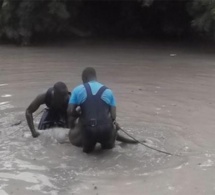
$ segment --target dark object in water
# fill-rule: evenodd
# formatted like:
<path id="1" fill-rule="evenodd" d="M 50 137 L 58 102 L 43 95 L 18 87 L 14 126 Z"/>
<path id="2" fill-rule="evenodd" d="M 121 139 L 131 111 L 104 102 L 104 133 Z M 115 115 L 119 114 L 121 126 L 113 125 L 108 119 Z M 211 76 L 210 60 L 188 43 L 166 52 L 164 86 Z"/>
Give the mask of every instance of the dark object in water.
<path id="1" fill-rule="evenodd" d="M 17 126 L 21 124 L 23 122 L 20 120 L 15 123 L 10 126 Z"/>
<path id="2" fill-rule="evenodd" d="M 125 129 L 120 128 L 121 132 L 122 130 L 123 132 L 134 140 L 138 142 L 140 144 L 148 148 L 156 151 L 164 154 L 172 156 L 174 154 L 171 154 L 171 153 L 160 150 L 147 145 L 142 142 L 141 142 L 132 136 L 124 130 Z M 177 154 L 176 156 L 178 156 Z"/>

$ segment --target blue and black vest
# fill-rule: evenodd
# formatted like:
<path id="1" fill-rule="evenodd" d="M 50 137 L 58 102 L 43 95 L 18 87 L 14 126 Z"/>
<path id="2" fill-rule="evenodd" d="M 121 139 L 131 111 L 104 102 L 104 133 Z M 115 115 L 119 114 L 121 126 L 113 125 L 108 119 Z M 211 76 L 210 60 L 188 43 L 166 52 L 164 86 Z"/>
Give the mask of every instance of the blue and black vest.
<path id="1" fill-rule="evenodd" d="M 112 120 L 110 114 L 110 107 L 106 102 L 101 99 L 101 97 L 103 93 L 107 88 L 106 86 L 102 86 L 95 95 L 93 95 L 89 84 L 85 82 L 84 86 L 86 90 L 87 96 L 86 100 L 80 105 L 82 114 L 81 115 L 80 119 L 82 125 L 87 126 L 94 127 L 107 124 L 112 124 Z"/>

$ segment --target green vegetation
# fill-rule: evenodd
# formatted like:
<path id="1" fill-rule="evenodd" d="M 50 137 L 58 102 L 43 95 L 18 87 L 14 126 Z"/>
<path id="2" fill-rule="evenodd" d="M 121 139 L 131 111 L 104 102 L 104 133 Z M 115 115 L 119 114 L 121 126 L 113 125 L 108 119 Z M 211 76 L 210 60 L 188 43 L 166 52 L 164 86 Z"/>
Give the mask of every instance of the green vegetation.
<path id="1" fill-rule="evenodd" d="M 0 39 L 9 40 L 17 43 L 28 44 L 35 39 L 39 39 L 43 37 L 52 37 L 93 36 L 146 36 L 150 35 L 159 36 L 177 37 L 178 38 L 190 36 L 192 31 L 207 37 L 215 38 L 215 1 L 211 0 L 162 0 L 152 0 L 114 1 L 108 0 L 104 1 L 70 0 L 0 0 Z"/>
<path id="2" fill-rule="evenodd" d="M 201 32 L 204 37 L 205 35 L 214 39 L 215 39 L 215 1 L 213 0 L 195 0 L 190 4 L 189 11 L 193 18 L 192 23 L 192 27 L 199 32 Z"/>

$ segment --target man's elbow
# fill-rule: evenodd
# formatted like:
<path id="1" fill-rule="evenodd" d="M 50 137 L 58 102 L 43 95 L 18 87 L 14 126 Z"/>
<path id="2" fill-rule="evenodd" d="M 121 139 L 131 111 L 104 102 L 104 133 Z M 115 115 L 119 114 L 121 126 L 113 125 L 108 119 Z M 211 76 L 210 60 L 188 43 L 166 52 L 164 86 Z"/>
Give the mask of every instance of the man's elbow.
<path id="1" fill-rule="evenodd" d="M 25 114 L 26 118 L 29 114 L 29 111 L 30 110 L 26 109 Z"/>
<path id="2" fill-rule="evenodd" d="M 25 115 L 27 119 L 30 115 L 32 115 L 32 113 L 29 109 L 28 107 L 25 112 Z"/>
<path id="3" fill-rule="evenodd" d="M 112 122 L 113 121 L 117 120 L 116 119 L 116 115 L 112 114 L 111 115 Z"/>
<path id="4" fill-rule="evenodd" d="M 116 118 L 116 109 L 117 108 L 113 107 L 111 109 L 111 116 L 114 121 Z"/>
<path id="5" fill-rule="evenodd" d="M 71 116 L 76 115 L 76 106 L 74 105 L 69 105 L 68 110 L 67 108 L 67 112 L 68 116 Z"/>
<path id="6" fill-rule="evenodd" d="M 68 107 L 67 112 L 68 116 L 71 116 L 72 112 L 72 111 L 71 107 Z"/>

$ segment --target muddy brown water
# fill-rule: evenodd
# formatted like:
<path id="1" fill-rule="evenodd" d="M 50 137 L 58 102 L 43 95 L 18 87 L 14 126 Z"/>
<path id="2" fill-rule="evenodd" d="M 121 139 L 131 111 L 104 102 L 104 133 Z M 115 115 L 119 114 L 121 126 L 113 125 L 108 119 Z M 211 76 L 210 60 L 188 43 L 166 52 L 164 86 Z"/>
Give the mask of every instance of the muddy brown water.
<path id="1" fill-rule="evenodd" d="M 207 52 L 203 49 L 167 44 L 153 45 L 141 43 L 104 43 L 94 44 L 85 42 L 60 46 L 52 46 L 21 48 L 10 46 L 0 46 L 0 195 L 15 195 L 31 195 L 48 194 L 52 195 L 87 194 L 98 194 L 102 195 L 115 194 L 135 194 L 166 195 L 170 194 L 209 195 L 215 194 L 215 171 L 214 167 L 215 153 L 214 131 L 215 123 L 214 85 L 215 79 L 215 57 L 213 52 Z M 24 118 L 24 112 L 27 106 L 37 94 L 43 92 L 55 82 L 64 81 L 71 90 L 81 82 L 81 72 L 85 66 L 92 66 L 96 68 L 99 81 L 104 83 L 114 91 L 117 102 L 118 122 L 132 135 L 139 139 L 146 139 L 149 144 L 155 147 L 179 155 L 177 156 L 167 156 L 148 149 L 141 145 L 129 145 L 118 143 L 113 150 L 103 152 L 98 148 L 93 154 L 87 155 L 77 148 L 68 143 L 60 144 L 58 140 L 67 134 L 67 129 L 53 129 L 41 132 L 41 136 L 36 139 L 32 138 L 25 122 L 17 126 L 11 125 Z M 35 123 L 36 126 L 40 117 L 37 117 Z"/>

